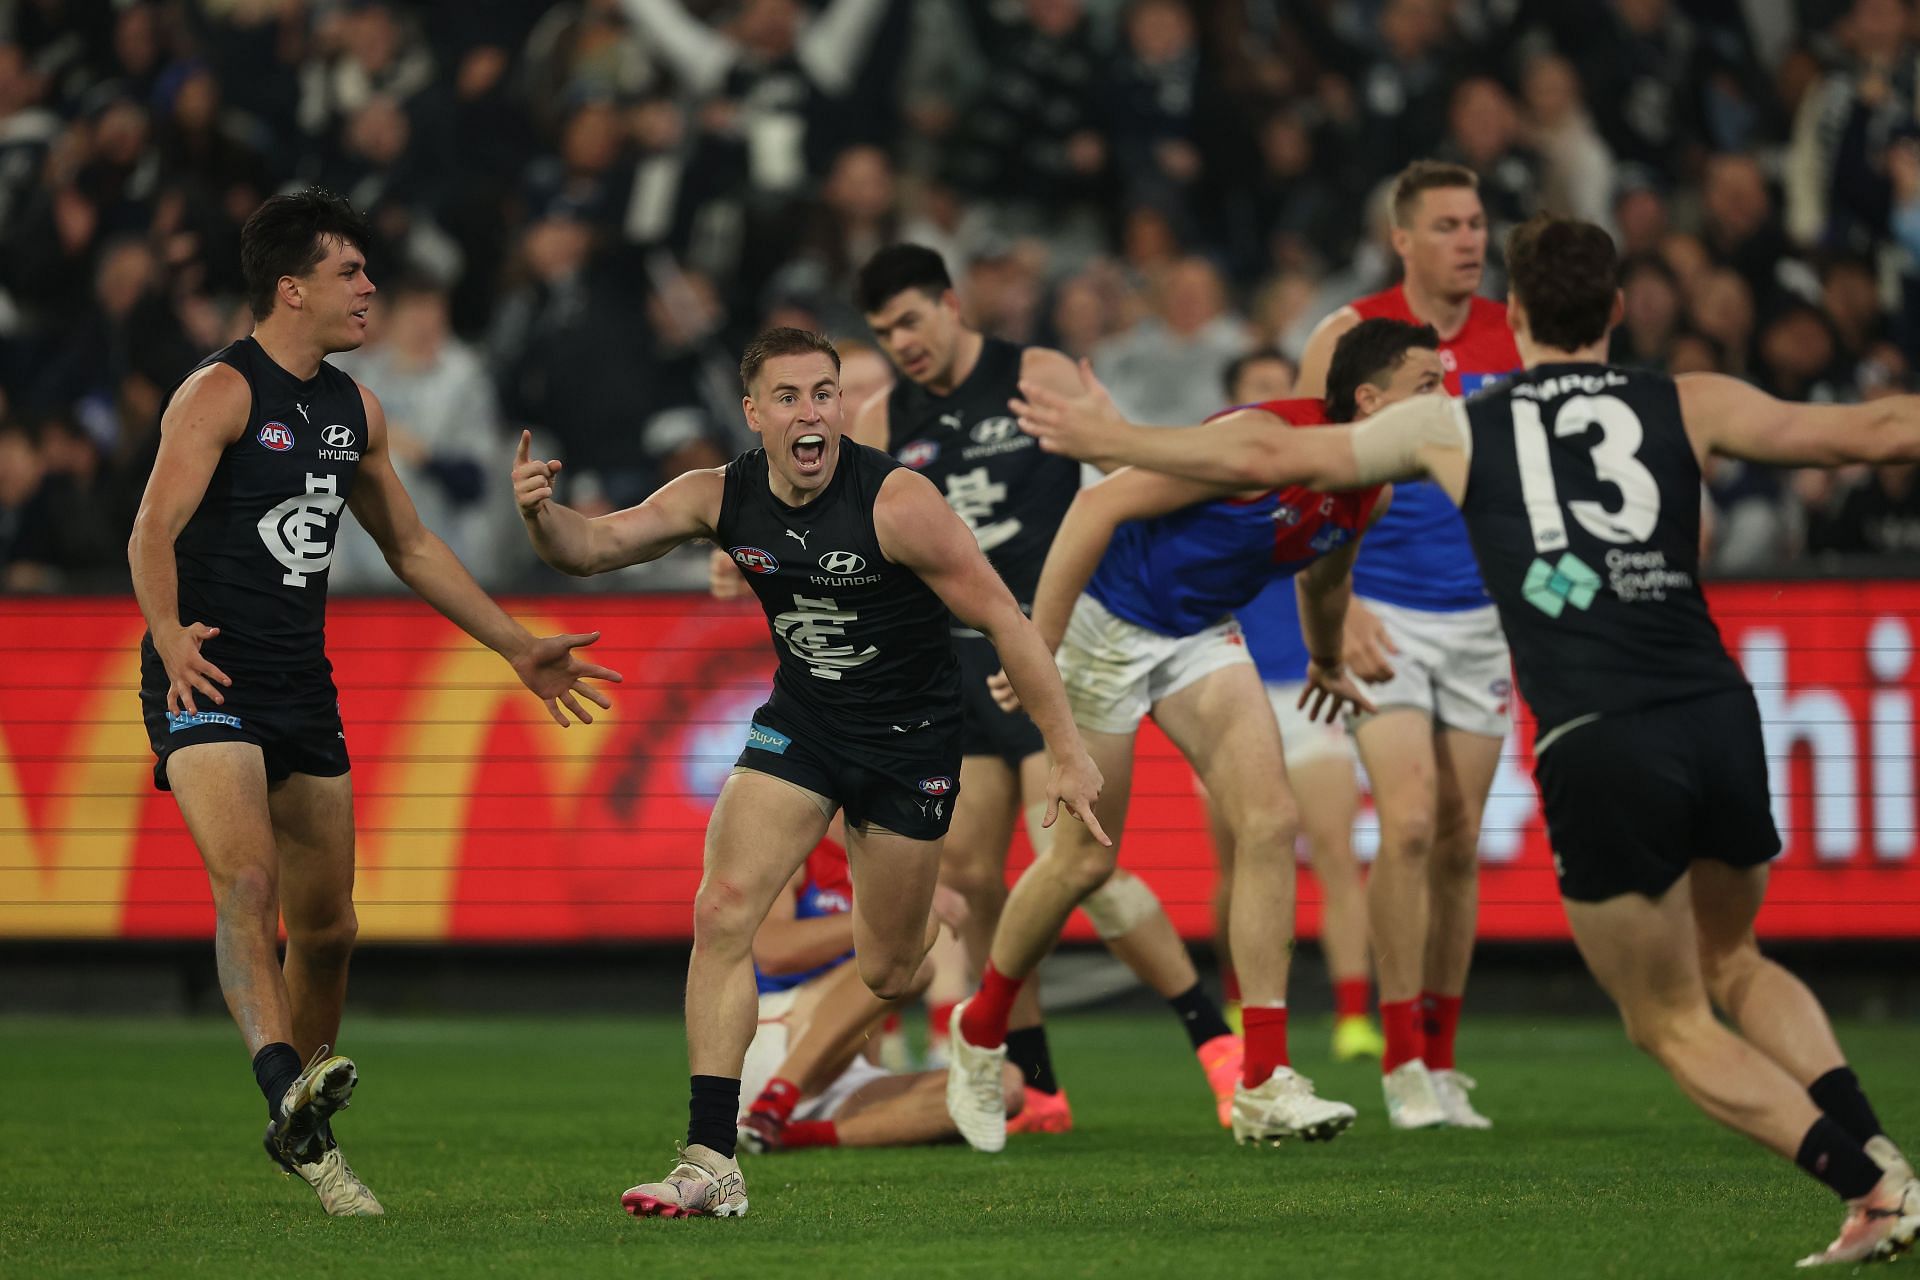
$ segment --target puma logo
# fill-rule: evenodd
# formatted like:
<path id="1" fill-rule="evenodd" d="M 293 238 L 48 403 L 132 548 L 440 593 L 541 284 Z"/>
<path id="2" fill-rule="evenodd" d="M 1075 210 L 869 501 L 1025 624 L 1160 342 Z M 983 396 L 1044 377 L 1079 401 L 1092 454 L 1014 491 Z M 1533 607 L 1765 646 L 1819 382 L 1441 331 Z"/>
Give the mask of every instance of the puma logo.
<path id="1" fill-rule="evenodd" d="M 810 536 L 811 531 L 805 534 L 799 533 L 787 528 L 785 531 L 786 536 L 793 538 L 800 543 L 804 551 L 806 547 L 807 538 Z"/>

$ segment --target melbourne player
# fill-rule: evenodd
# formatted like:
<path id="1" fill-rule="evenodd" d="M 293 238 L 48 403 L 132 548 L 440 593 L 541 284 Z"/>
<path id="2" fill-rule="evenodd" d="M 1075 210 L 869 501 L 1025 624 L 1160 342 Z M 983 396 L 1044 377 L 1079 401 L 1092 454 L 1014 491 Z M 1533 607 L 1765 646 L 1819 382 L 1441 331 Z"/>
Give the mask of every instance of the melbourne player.
<path id="1" fill-rule="evenodd" d="M 249 1051 L 270 1119 L 264 1145 L 273 1161 L 312 1186 L 330 1215 L 378 1215 L 383 1207 L 346 1162 L 332 1133 L 331 1116 L 349 1104 L 357 1066 L 329 1049 L 337 1041 L 356 926 L 353 903 L 354 837 L 349 756 L 323 639 L 328 572 L 343 507 L 350 507 L 402 581 L 443 614 L 503 657 L 559 724 L 592 720 L 577 698 L 608 705 L 581 677 L 620 678 L 572 655 L 597 634 L 534 638 L 489 599 L 441 540 L 424 527 L 392 467 L 381 403 L 325 358 L 361 345 L 373 287 L 365 265 L 366 225 L 342 198 L 314 188 L 266 200 L 242 228 L 241 258 L 255 324 L 251 335 L 209 356 L 181 383 L 161 421 L 161 443 L 128 546 L 133 583 L 149 629 L 141 644 L 141 701 L 160 789 L 171 790 L 209 874 L 216 915 L 216 956 L 222 991 Z M 288 934 L 284 970 L 275 944 L 282 919 Z"/>
<path id="2" fill-rule="evenodd" d="M 1466 1096 L 1473 1082 L 1455 1069 L 1454 1044 L 1476 929 L 1479 827 L 1510 720 L 1511 663 L 1495 607 L 1480 577 L 1461 517 L 1438 486 L 1417 480 L 1398 489 L 1392 509 L 1368 539 L 1353 573 L 1356 599 L 1348 620 L 1348 659 L 1356 673 L 1370 679 L 1391 666 L 1392 678 L 1368 688 L 1379 712 L 1359 719 L 1355 731 L 1380 819 L 1381 843 L 1367 888 L 1385 1044 L 1382 1085 L 1392 1125 L 1489 1127 Z M 1501 304 L 1477 297 L 1487 251 L 1487 223 L 1472 170 L 1421 160 L 1401 173 L 1392 188 L 1393 246 L 1404 267 L 1403 283 L 1338 311 L 1317 329 L 1304 352 L 1297 395 L 1319 395 L 1338 338 L 1365 319 L 1383 317 L 1431 324 L 1439 334 L 1449 393 L 1467 394 L 1519 367 L 1519 356 Z"/>
<path id="3" fill-rule="evenodd" d="M 1232 614 L 1271 580 L 1299 577 L 1314 712 L 1324 703 L 1367 705 L 1341 667 L 1341 637 L 1355 543 L 1387 499 L 1377 490 L 1335 498 L 1298 490 L 1185 482 L 1150 472 L 1127 469 L 1081 493 L 1053 545 L 1035 598 L 1035 625 L 1054 648 L 1077 722 L 1110 784 L 1107 817 L 1121 837 L 1137 727 L 1148 713 L 1194 768 L 1233 835 L 1235 855 L 1231 932 L 1243 995 L 1245 1061 L 1230 1115 L 1236 1141 L 1333 1138 L 1352 1124 L 1353 1108 L 1314 1096 L 1311 1083 L 1290 1068 L 1285 997 L 1292 942 L 1297 824 L 1274 717 Z M 980 989 L 956 1016 L 948 1104 L 969 1143 L 986 1151 L 1000 1146 L 998 1073 L 1010 1004 L 1078 901 L 1111 874 L 1117 850 L 1093 847 L 1062 832 L 1053 854 L 1026 870 L 1010 897 Z M 1440 391 L 1441 375 L 1433 333 L 1419 326 L 1376 320 L 1350 333 L 1337 352 L 1330 401 L 1278 401 L 1228 414 L 1280 434 L 1355 417 L 1407 396 Z"/>
<path id="4" fill-rule="evenodd" d="M 870 1147 L 912 1145 L 949 1141 L 959 1136 L 944 1103 L 945 1070 L 895 1074 L 873 1063 L 864 1052 L 886 1017 L 906 999 L 918 997 L 932 977 L 930 959 L 902 997 L 884 1001 L 869 990 L 850 961 L 853 955 L 852 887 L 845 848 L 829 836 L 814 849 L 780 895 L 753 937 L 753 956 L 759 995 L 758 1024 L 743 1065 L 743 1095 L 755 1098 L 739 1127 L 739 1142 L 757 1154 L 826 1146 Z M 964 906 L 952 889 L 936 889 L 935 911 L 948 924 L 963 917 Z M 1005 1082 L 1009 1116 L 1017 1115 L 1024 1097 L 1018 1069 L 1008 1064 Z M 942 895 L 953 905 L 942 910 Z"/>
<path id="5" fill-rule="evenodd" d="M 878 252 L 861 270 L 856 286 L 859 302 L 878 342 L 901 374 L 889 395 L 868 401 L 854 421 L 853 438 L 889 453 L 939 486 L 1022 607 L 1028 610 L 1053 538 L 1081 486 L 1080 465 L 1045 453 L 1017 428 L 1008 408 L 1022 374 L 1075 380 L 1073 363 L 1060 353 L 992 340 L 966 324 L 948 272 L 938 252 L 904 243 Z M 990 642 L 975 630 L 956 624 L 954 642 L 961 666 L 962 794 L 945 849 L 942 879 L 967 900 L 968 989 L 978 982 L 1006 897 L 1007 848 L 1023 812 L 1034 849 L 1044 857 L 1051 841 L 1040 826 L 1047 768 L 1039 731 L 1023 711 L 1001 709 L 988 692 L 988 680 L 1001 666 Z M 1242 1045 L 1202 986 L 1185 946 L 1152 890 L 1129 872 L 1119 871 L 1081 904 L 1100 937 L 1176 1013 L 1214 1093 L 1222 1125 L 1228 1124 L 1233 1090 L 1242 1066 Z M 1013 1130 L 1063 1130 L 1071 1127 L 1071 1111 L 1055 1074 L 1035 989 L 1026 988 L 1011 1015 L 1007 1056 L 1023 1073 L 1028 1100 Z M 935 1008 L 934 1026 L 943 1034 L 949 1024 Z"/>
<path id="6" fill-rule="evenodd" d="M 1566 219 L 1538 218 L 1509 238 L 1510 318 L 1526 372 L 1467 401 L 1401 406 L 1353 430 L 1277 434 L 1225 419 L 1172 449 L 1161 432 L 1126 425 L 1097 388 L 1064 400 L 1038 386 L 1022 423 L 1068 456 L 1096 456 L 1220 484 L 1300 483 L 1335 491 L 1412 477 L 1431 479 L 1460 507 L 1513 650 L 1521 687 L 1539 723 L 1536 772 L 1567 918 L 1586 963 L 1621 1010 L 1630 1039 L 1656 1059 L 1705 1113 L 1803 1167 L 1848 1205 L 1839 1238 L 1805 1263 L 1849 1263 L 1897 1255 L 1920 1235 L 1920 1184 L 1877 1118 L 1810 989 L 1758 950 L 1753 927 L 1780 841 L 1772 821 L 1764 743 L 1753 693 L 1724 646 L 1697 582 L 1701 468 L 1714 454 L 1784 467 L 1920 461 L 1920 399 L 1906 395 L 1854 406 L 1787 404 L 1724 375 L 1667 375 L 1606 365 L 1607 336 L 1622 314 L 1613 241 L 1601 227 Z"/>
<path id="7" fill-rule="evenodd" d="M 1101 782 L 1073 724 L 1059 678 L 1030 623 L 936 488 L 881 452 L 842 439 L 837 352 L 824 337 L 802 330 L 776 327 L 750 343 L 741 364 L 745 417 L 764 445 L 725 466 L 680 475 L 635 507 L 592 519 L 552 501 L 558 462 L 532 460 L 524 433 L 513 475 L 523 520 L 538 554 L 554 567 L 581 577 L 653 559 L 696 538 L 722 545 L 745 570 L 766 614 L 778 661 L 771 698 L 754 714 L 742 756 L 722 790 L 708 827 L 704 876 L 696 899 L 686 1012 L 691 1073 L 688 1142 L 668 1178 L 628 1189 L 622 1203 L 635 1216 L 744 1215 L 749 1205 L 734 1154 L 743 1062 L 757 1019 L 751 943 L 771 905 L 841 810 L 849 838 L 856 970 L 877 996 L 897 999 L 916 978 L 932 941 L 926 930 L 942 846 L 959 783 L 959 673 L 949 633 L 950 614 L 991 636 L 1031 705 L 1054 765 L 1048 785 L 1049 821 L 1058 802 L 1097 831 L 1092 806 Z"/>
<path id="8" fill-rule="evenodd" d="M 1352 831 L 1360 804 L 1353 740 L 1342 724 L 1311 719 L 1300 707 L 1309 657 L 1302 634 L 1294 582 L 1273 581 L 1235 615 L 1278 722 L 1287 774 L 1299 809 L 1301 831 L 1323 893 L 1321 943 L 1332 981 L 1335 1007 L 1332 1053 L 1338 1062 L 1380 1056 L 1384 1046 L 1369 1014 L 1370 991 L 1366 909 L 1361 871 L 1353 850 Z M 1257 350 L 1230 363 L 1224 381 L 1229 404 L 1250 405 L 1288 397 L 1294 384 L 1293 367 L 1279 352 Z M 1231 962 L 1230 920 L 1234 846 L 1230 828 L 1209 806 L 1210 826 L 1219 866 L 1214 903 L 1217 946 L 1222 958 L 1230 1021 L 1239 1008 L 1238 980 Z"/>

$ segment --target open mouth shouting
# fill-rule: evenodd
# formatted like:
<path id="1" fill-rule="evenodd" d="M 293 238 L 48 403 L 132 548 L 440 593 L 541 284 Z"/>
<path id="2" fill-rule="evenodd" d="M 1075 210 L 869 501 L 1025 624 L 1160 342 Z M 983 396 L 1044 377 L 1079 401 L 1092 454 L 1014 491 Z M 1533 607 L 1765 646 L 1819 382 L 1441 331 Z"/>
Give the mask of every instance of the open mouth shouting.
<path id="1" fill-rule="evenodd" d="M 798 469 L 802 475 L 817 475 L 823 468 L 827 441 L 822 433 L 808 433 L 797 438 L 792 445 L 792 454 Z"/>

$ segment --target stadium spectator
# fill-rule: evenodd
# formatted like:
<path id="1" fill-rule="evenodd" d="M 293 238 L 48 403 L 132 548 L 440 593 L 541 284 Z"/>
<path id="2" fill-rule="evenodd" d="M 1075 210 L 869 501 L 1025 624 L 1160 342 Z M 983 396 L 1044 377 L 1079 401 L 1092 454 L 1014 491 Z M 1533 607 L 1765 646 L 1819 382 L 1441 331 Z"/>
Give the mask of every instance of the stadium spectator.
<path id="1" fill-rule="evenodd" d="M 1612 154 L 1596 129 L 1582 98 L 1578 78 L 1571 62 L 1555 53 L 1540 52 L 1525 65 L 1523 89 L 1527 118 L 1524 134 L 1540 162 L 1539 202 L 1545 207 L 1602 225 L 1611 225 L 1616 178 Z M 1482 195 L 1489 190 L 1488 176 L 1482 173 Z"/>
<path id="2" fill-rule="evenodd" d="M 1151 423 L 1182 423 L 1202 420 L 1220 407 L 1218 385 L 1226 364 L 1250 346 L 1250 335 L 1244 321 L 1230 310 L 1224 284 L 1217 269 L 1205 259 L 1190 256 L 1164 271 L 1154 287 L 1154 311 L 1129 329 L 1102 343 L 1092 359 L 1096 371 L 1122 410 L 1135 420 Z M 1210 373 L 1209 381 L 1200 381 L 1201 370 Z"/>

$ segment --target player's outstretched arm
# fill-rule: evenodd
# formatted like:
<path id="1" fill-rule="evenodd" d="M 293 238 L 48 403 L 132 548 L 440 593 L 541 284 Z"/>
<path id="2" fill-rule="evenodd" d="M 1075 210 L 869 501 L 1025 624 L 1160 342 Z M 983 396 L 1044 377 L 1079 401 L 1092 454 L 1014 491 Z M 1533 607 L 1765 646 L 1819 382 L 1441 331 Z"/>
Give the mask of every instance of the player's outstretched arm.
<path id="1" fill-rule="evenodd" d="M 635 506 L 592 519 L 553 500 L 561 461 L 530 458 L 531 432 L 522 431 L 511 479 L 522 519 L 536 552 L 547 564 L 569 575 L 583 577 L 657 559 L 687 541 L 715 537 L 724 490 L 724 473 L 718 469 L 693 470 L 677 477 Z"/>
<path id="2" fill-rule="evenodd" d="M 1045 826 L 1050 826 L 1061 803 L 1104 843 L 1110 844 L 1092 810 L 1104 780 L 1085 750 L 1068 708 L 1065 691 L 1050 653 L 1000 577 L 980 551 L 973 534 L 949 506 L 930 480 L 902 467 L 889 474 L 875 502 L 873 520 L 881 549 L 889 561 L 912 570 L 962 622 L 981 631 L 993 642 L 1008 676 L 1043 737 L 1053 762 Z"/>
<path id="3" fill-rule="evenodd" d="M 1686 374 L 1675 379 L 1684 422 L 1698 454 L 1714 453 L 1774 465 L 1833 467 L 1850 463 L 1881 463 L 1920 460 L 1920 396 L 1898 394 L 1855 405 L 1804 404 L 1779 400 L 1737 379 L 1719 374 Z"/>
<path id="4" fill-rule="evenodd" d="M 1013 403 L 1021 429 L 1036 437 L 1044 449 L 1108 467 L 1128 465 L 1237 490 L 1253 490 L 1297 484 L 1332 490 L 1362 486 L 1354 477 L 1350 446 L 1342 428 L 1289 429 L 1277 416 L 1260 409 L 1239 410 L 1199 425 L 1177 428 L 1138 426 L 1120 414 L 1104 387 L 1083 360 L 1077 388 L 1069 390 L 1022 380 L 1022 399 Z"/>
<path id="5" fill-rule="evenodd" d="M 1125 521 L 1154 518 L 1202 501 L 1229 495 L 1237 490 L 1133 468 L 1125 468 L 1078 492 L 1051 545 L 1036 589 L 1032 616 L 1035 628 L 1050 653 L 1058 649 L 1074 607 L 1109 546 L 1115 529 Z"/>
<path id="6" fill-rule="evenodd" d="M 580 698 L 606 709 L 611 705 L 605 695 L 585 681 L 592 679 L 618 682 L 622 677 L 614 670 L 582 660 L 574 651 L 599 639 L 598 632 L 535 638 L 489 597 L 443 541 L 425 527 L 391 463 L 384 413 L 376 397 L 361 388 L 369 433 L 348 506 L 379 547 L 394 574 L 432 607 L 510 663 L 519 679 L 544 702 L 551 717 L 564 728 L 569 724 L 568 713 L 585 724 L 593 720 Z"/>
<path id="7" fill-rule="evenodd" d="M 167 710 L 197 713 L 196 694 L 215 706 L 225 702 L 221 690 L 232 681 L 201 655 L 202 642 L 218 634 L 218 625 L 197 620 L 186 627 L 180 624 L 175 542 L 204 497 L 206 488 L 225 450 L 245 432 L 253 397 L 245 378 L 227 364 L 214 364 L 193 374 L 180 388 L 163 417 L 159 450 L 137 514 L 128 549 L 133 586 L 155 646 L 169 678 Z"/>

